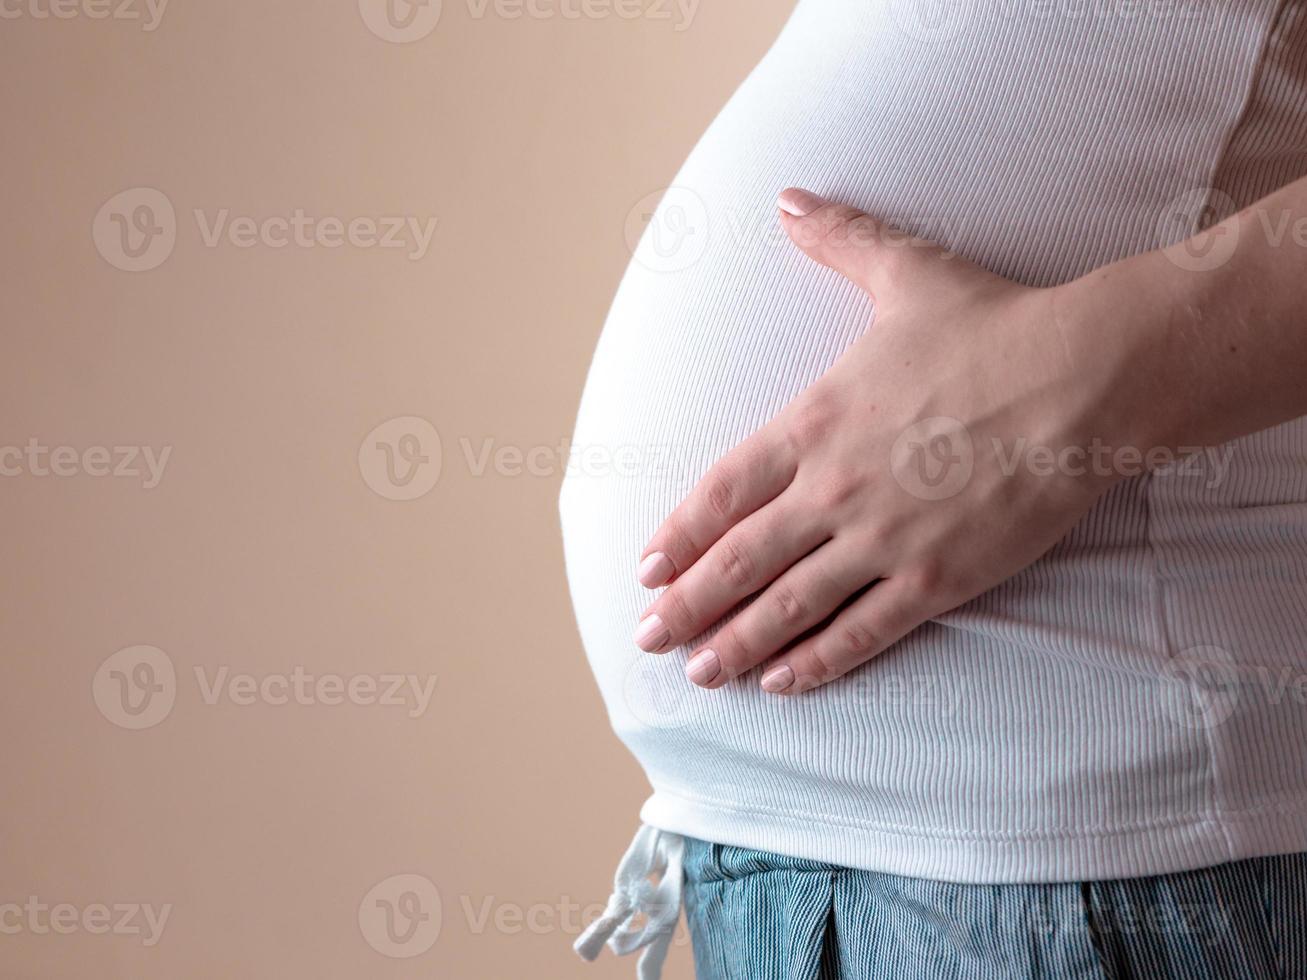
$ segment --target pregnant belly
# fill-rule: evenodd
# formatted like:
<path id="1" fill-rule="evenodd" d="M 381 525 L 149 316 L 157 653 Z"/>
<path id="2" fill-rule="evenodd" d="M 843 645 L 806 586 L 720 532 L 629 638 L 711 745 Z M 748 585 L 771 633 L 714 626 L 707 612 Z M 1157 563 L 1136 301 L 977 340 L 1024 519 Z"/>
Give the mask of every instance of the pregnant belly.
<path id="1" fill-rule="evenodd" d="M 1189 233 L 1205 180 L 1242 102 L 1227 74 L 1196 71 L 1178 80 L 1148 31 L 1114 18 L 990 23 L 999 8 L 979 4 L 960 43 L 904 35 L 889 3 L 805 0 L 777 44 L 714 122 L 654 211 L 610 311 L 587 381 L 574 437 L 575 464 L 564 485 L 561 507 L 568 574 L 582 639 L 616 727 L 660 788 L 759 806 L 758 773 L 769 774 L 784 801 L 834 779 L 858 790 L 844 802 L 859 813 L 927 823 L 948 786 L 900 769 L 894 753 L 919 751 L 920 740 L 974 747 L 947 778 L 987 784 L 996 807 L 1030 790 L 1003 757 L 1038 761 L 1047 749 L 1002 707 L 1026 696 L 1034 704 L 1057 700 L 1059 683 L 1089 699 L 1102 686 L 1154 677 L 1167 646 L 1155 592 L 1156 555 L 1149 552 L 1147 487 L 1126 480 L 1066 541 L 1028 571 L 899 644 L 899 697 L 885 700 L 883 667 L 872 691 L 860 673 L 800 701 L 761 697 L 751 676 L 709 694 L 691 690 L 679 671 L 687 648 L 657 659 L 637 652 L 630 634 L 650 596 L 634 580 L 638 557 L 648 538 L 708 467 L 810 385 L 873 322 L 873 304 L 857 288 L 798 253 L 779 230 L 774 203 L 778 190 L 794 184 L 858 206 L 1021 282 L 1050 285 Z M 1200 21 L 1166 24 L 1165 42 L 1180 61 L 1210 47 L 1213 30 L 1248 47 L 1227 55 L 1238 78 L 1252 69 L 1256 35 L 1237 22 L 1252 11 L 1235 5 Z M 1189 765 L 1199 745 L 1153 738 L 1144 754 L 1126 725 L 1097 744 L 1103 766 L 1121 772 Z M 1053 680 L 1026 659 L 1033 650 L 1063 665 L 1089 665 L 1099 673 Z M 830 759 L 848 757 L 847 731 L 864 747 L 832 776 Z M 1041 774 L 1040 792 L 1055 793 L 1061 776 Z M 1115 692 L 1116 704 L 1129 704 L 1138 693 Z M 1146 720 L 1156 706 L 1130 709 Z"/>

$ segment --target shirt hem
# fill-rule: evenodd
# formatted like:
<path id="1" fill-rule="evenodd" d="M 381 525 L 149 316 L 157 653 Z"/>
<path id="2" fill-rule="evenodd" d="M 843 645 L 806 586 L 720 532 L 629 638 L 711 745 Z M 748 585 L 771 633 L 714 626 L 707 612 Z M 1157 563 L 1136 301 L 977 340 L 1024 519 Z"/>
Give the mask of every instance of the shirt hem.
<path id="1" fill-rule="evenodd" d="M 958 883 L 991 884 L 1045 883 L 1131 878 L 1173 873 L 1251 858 L 1307 851 L 1307 798 L 1288 799 L 1246 810 L 1172 816 L 1143 826 L 1058 829 L 1051 832 L 972 835 L 939 831 L 924 835 L 841 822 L 799 812 L 784 813 L 720 803 L 658 788 L 641 810 L 641 820 L 658 829 L 719 844 L 749 848 L 858 869 Z"/>

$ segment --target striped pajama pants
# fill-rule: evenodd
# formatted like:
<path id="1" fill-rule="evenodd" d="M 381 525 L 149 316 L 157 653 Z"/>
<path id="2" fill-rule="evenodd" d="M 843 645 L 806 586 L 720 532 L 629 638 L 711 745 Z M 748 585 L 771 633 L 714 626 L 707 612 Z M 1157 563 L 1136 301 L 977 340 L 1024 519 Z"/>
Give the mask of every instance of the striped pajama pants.
<path id="1" fill-rule="evenodd" d="M 976 885 L 941 882 L 866 871 L 689 839 L 685 842 L 684 897 L 698 980 L 1019 980 L 1023 978 L 1110 980 L 1307 980 L 1307 854 L 1244 860 L 1199 870 L 1143 878 L 1073 883 Z"/>

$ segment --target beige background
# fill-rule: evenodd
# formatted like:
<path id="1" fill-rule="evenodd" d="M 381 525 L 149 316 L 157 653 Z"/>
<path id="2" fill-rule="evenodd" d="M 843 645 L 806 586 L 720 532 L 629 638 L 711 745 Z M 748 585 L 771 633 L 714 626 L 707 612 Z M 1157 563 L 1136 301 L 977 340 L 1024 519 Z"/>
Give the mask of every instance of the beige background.
<path id="1" fill-rule="evenodd" d="M 792 0 L 712 0 L 691 13 L 647 0 L 626 20 L 601 0 L 571 19 L 581 0 L 537 0 L 534 14 L 447 0 L 432 32 L 410 43 L 388 43 L 369 29 L 356 1 L 172 0 L 152 31 L 146 0 L 53 0 L 7 0 L 0 24 L 0 98 L 4 119 L 0 390 L 3 683 L 0 687 L 0 978 L 378 978 L 629 977 L 634 963 L 608 958 L 590 968 L 571 958 L 577 911 L 603 899 L 646 790 L 638 768 L 611 734 L 577 640 L 563 578 L 555 501 L 562 472 L 556 448 L 568 435 L 592 345 L 629 252 L 622 233 L 633 205 L 668 182 L 694 140 L 778 31 Z M 297 207 L 317 219 L 398 216 L 438 221 L 428 250 L 291 244 L 204 238 L 214 220 L 291 216 Z M 359 922 L 364 898 L 392 901 L 397 874 L 422 875 L 439 890 L 442 928 L 428 951 L 405 960 L 383 955 L 376 921 Z M 162 194 L 175 210 L 175 239 L 156 208 L 144 271 L 122 271 L 121 225 L 146 198 L 114 196 L 142 186 Z M 430 703 L 376 704 L 365 684 L 393 674 L 437 678 Z M 282 703 L 280 681 L 298 671 L 355 685 L 352 694 L 309 688 L 305 703 Z M 439 434 L 441 469 L 409 459 L 433 444 L 408 422 L 364 438 L 393 417 L 424 417 Z M 145 467 L 115 446 L 172 450 L 160 477 L 96 474 Z M 113 906 L 172 907 L 158 942 Z M 376 442 L 389 440 L 403 455 L 392 481 Z M 524 474 L 510 454 L 550 446 Z M 691 976 L 683 943 L 668 977 Z M 30 463 L 28 444 L 68 450 Z M 29 898 L 60 910 L 57 932 Z M 509 453 L 478 469 L 484 449 Z"/>

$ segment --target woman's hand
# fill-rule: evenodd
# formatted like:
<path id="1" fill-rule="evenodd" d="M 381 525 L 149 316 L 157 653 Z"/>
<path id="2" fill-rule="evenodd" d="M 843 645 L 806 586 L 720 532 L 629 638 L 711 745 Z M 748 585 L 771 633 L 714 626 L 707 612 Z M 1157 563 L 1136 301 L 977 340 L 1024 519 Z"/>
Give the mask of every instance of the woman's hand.
<path id="1" fill-rule="evenodd" d="M 827 203 L 805 191 L 781 194 L 782 222 L 791 239 L 812 258 L 846 276 L 872 295 L 875 323 L 828 371 L 773 420 L 718 462 L 653 535 L 637 573 L 645 587 L 670 586 L 645 610 L 635 640 L 644 651 L 661 652 L 692 641 L 747 596 L 757 599 L 692 655 L 685 670 L 692 682 L 712 689 L 765 662 L 761 685 L 772 693 L 797 693 L 824 684 L 874 657 L 918 625 L 988 590 L 1035 560 L 1063 536 L 1111 483 L 1113 476 L 1083 451 L 1104 433 L 1092 431 L 1111 386 L 1110 358 L 1086 357 L 1084 333 L 1065 330 L 1058 320 L 1058 290 L 1019 286 L 926 242 L 908 239 L 852 208 Z"/>

